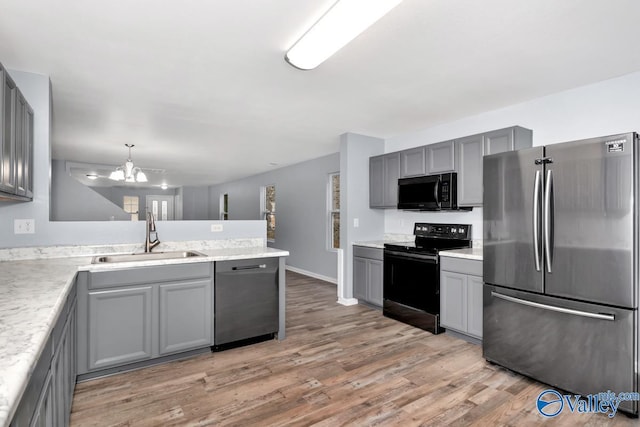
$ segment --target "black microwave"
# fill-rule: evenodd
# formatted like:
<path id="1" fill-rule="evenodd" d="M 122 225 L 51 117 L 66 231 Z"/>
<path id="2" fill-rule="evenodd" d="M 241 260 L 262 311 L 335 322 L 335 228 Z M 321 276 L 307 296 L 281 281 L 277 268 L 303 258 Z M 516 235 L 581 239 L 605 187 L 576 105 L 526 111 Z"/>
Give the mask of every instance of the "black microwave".
<path id="1" fill-rule="evenodd" d="M 457 173 L 447 173 L 443 174 L 398 179 L 398 209 L 407 210 L 453 210 L 458 209 L 457 202 Z"/>

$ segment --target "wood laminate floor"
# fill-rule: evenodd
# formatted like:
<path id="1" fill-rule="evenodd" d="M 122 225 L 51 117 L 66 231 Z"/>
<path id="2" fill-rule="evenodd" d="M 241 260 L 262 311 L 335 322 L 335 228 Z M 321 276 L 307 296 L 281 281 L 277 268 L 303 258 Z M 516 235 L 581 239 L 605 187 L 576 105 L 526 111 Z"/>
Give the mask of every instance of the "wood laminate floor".
<path id="1" fill-rule="evenodd" d="M 639 426 L 640 422 L 619 413 L 612 420 L 603 415 L 583 415 L 564 412 L 554 419 L 542 419 L 535 407 L 537 396 L 546 386 L 486 362 L 482 357 L 480 347 L 446 335 L 435 335 L 383 317 L 381 312 L 362 306 L 345 307 L 336 303 L 336 289 L 334 285 L 287 271 L 287 339 L 281 342 L 275 340 L 152 367 L 78 384 L 75 392 L 71 420 L 71 426 L 159 426 L 188 425 L 275 426 L 294 425 L 304 426 L 373 425 L 407 426 L 418 425 L 508 425 L 517 426 L 540 425 Z"/>

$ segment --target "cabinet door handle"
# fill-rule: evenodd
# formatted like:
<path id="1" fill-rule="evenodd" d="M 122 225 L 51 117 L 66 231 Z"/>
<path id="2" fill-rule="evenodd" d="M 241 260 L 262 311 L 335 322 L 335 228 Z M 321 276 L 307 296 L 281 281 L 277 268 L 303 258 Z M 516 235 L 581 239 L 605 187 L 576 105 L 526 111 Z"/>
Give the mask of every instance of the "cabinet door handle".
<path id="1" fill-rule="evenodd" d="M 241 266 L 232 267 L 232 270 L 236 271 L 239 270 L 245 270 L 260 269 L 264 269 L 268 266 L 265 264 L 258 264 L 260 265 Z"/>

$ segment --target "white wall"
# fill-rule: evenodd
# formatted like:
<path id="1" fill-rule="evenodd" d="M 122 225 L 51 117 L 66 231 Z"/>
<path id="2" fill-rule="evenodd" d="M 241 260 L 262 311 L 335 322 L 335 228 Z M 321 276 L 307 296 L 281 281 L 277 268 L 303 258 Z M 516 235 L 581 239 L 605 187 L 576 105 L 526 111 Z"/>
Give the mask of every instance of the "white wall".
<path id="1" fill-rule="evenodd" d="M 145 234 L 145 223 L 127 221 L 81 221 L 49 222 L 50 146 L 50 106 L 51 98 L 50 85 L 48 76 L 18 71 L 8 71 L 34 111 L 34 200 L 30 202 L 0 202 L 0 248 L 61 245 L 137 243 L 143 243 Z M 266 230 L 265 221 L 225 221 L 223 232 L 211 233 L 210 225 L 216 221 L 181 221 L 165 222 L 157 226 L 160 239 L 164 241 L 179 241 L 248 238 L 262 238 L 266 240 Z M 35 219 L 35 234 L 14 234 L 14 219 Z"/>
<path id="2" fill-rule="evenodd" d="M 640 130 L 640 72 L 562 92 L 462 119 L 457 121 L 387 139 L 385 143 L 385 152 L 391 152 L 515 125 L 519 125 L 533 130 L 533 145 L 537 146 L 568 141 Z M 385 232 L 411 234 L 414 222 L 452 222 L 469 223 L 473 225 L 473 237 L 479 240 L 482 236 L 482 210 L 475 207 L 472 213 L 424 213 L 387 210 L 385 214 Z"/>

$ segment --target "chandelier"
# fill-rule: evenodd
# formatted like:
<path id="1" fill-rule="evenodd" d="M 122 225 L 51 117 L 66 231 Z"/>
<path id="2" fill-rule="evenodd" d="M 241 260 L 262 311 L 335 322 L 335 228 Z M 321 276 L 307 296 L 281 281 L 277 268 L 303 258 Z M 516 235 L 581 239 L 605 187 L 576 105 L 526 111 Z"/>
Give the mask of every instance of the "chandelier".
<path id="1" fill-rule="evenodd" d="M 124 181 L 129 183 L 138 182 L 144 183 L 148 181 L 147 177 L 140 167 L 135 167 L 131 159 L 131 149 L 135 146 L 132 144 L 124 144 L 129 150 L 129 156 L 124 165 L 118 167 L 110 174 L 109 179 L 116 181 Z"/>

